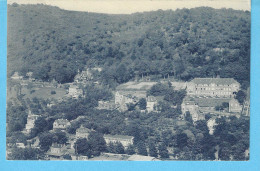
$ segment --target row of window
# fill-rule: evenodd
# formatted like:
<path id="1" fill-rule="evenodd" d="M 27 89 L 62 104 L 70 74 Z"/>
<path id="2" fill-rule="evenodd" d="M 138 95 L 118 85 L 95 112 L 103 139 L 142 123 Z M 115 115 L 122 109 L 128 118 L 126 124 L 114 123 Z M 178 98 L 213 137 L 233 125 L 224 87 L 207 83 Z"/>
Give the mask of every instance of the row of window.
<path id="1" fill-rule="evenodd" d="M 230 87 L 233 85 L 229 85 L 215 84 L 209 84 L 211 85 L 205 84 L 195 84 L 195 86 L 206 86 L 204 87 L 212 86 L 216 86 L 219 87 L 217 86 L 223 87 L 221 86 L 227 87 L 225 86 Z M 238 86 L 234 84 L 233 87 L 237 87 Z"/>
<path id="2" fill-rule="evenodd" d="M 218 90 L 231 91 L 231 88 L 211 88 L 205 87 L 207 88 L 196 88 L 196 90 Z"/>

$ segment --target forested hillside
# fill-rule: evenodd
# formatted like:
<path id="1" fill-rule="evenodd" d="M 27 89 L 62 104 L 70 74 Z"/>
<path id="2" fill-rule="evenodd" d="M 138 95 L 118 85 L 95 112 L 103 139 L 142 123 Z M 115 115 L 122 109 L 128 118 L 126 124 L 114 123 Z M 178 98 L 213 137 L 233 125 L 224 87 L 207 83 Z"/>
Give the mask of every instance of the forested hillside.
<path id="1" fill-rule="evenodd" d="M 84 66 L 100 66 L 105 68 L 101 74 L 103 81 L 109 83 L 112 79 L 121 84 L 131 79 L 136 75 L 156 75 L 162 77 L 170 75 L 182 80 L 189 80 L 195 77 L 214 77 L 218 75 L 222 77 L 233 77 L 246 87 L 249 85 L 250 63 L 250 12 L 246 12 L 227 9 L 200 8 L 162 11 L 139 13 L 128 15 L 112 15 L 70 11 L 62 10 L 56 7 L 41 5 L 16 5 L 8 5 L 8 76 L 17 71 L 23 75 L 29 71 L 33 71 L 35 78 L 47 81 L 55 79 L 61 83 L 72 81 L 78 69 L 82 70 Z"/>

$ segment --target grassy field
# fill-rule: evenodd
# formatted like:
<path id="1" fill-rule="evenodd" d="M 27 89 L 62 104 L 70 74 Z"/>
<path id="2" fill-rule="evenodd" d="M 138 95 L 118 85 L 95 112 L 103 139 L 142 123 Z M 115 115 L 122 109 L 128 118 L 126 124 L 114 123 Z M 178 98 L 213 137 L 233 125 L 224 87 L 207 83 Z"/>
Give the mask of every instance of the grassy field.
<path id="1" fill-rule="evenodd" d="M 26 88 L 23 88 L 22 90 L 22 94 L 25 94 L 24 98 L 29 98 L 31 99 L 35 97 L 37 98 L 50 99 L 57 99 L 57 100 L 65 96 L 66 94 L 66 90 L 62 88 L 56 88 L 44 87 L 42 88 L 34 88 L 30 90 Z M 51 94 L 52 91 L 54 91 L 57 93 L 55 94 Z M 31 93 L 32 90 L 34 90 L 36 91 Z"/>

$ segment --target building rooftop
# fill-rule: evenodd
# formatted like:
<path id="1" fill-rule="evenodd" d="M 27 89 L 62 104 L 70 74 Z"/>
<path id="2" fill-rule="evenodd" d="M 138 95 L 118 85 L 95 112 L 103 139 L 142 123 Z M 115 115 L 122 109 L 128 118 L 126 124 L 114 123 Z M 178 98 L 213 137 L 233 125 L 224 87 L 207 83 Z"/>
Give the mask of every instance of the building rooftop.
<path id="1" fill-rule="evenodd" d="M 60 125 L 65 125 L 70 122 L 66 119 L 58 119 L 54 121 Z"/>
<path id="2" fill-rule="evenodd" d="M 81 133 L 90 133 L 91 131 L 91 130 L 82 126 L 76 130 L 76 132 Z"/>
<path id="3" fill-rule="evenodd" d="M 203 107 L 213 107 L 222 105 L 223 101 L 224 102 L 230 103 L 228 102 L 232 99 L 230 98 L 193 98 L 194 101 L 198 106 Z"/>
<path id="4" fill-rule="evenodd" d="M 153 96 L 148 96 L 147 98 L 147 102 L 156 102 L 158 100 Z"/>
<path id="5" fill-rule="evenodd" d="M 195 78 L 190 82 L 192 82 L 196 84 L 213 84 L 226 85 L 230 85 L 235 83 L 239 83 L 237 81 L 232 78 Z"/>
<path id="6" fill-rule="evenodd" d="M 64 144 L 61 144 L 53 143 L 51 147 L 54 148 L 60 148 L 64 147 Z"/>
<path id="7" fill-rule="evenodd" d="M 116 135 L 106 134 L 105 133 L 104 138 L 110 138 L 123 139 L 132 139 L 135 137 L 131 136 L 121 135 Z"/>
<path id="8" fill-rule="evenodd" d="M 131 91 L 136 91 L 134 90 L 141 91 L 145 91 L 149 90 L 152 86 L 156 84 L 158 82 L 137 82 L 131 81 L 133 82 L 128 82 L 124 84 L 119 85 L 116 89 L 116 90 L 120 91 L 118 90 Z"/>

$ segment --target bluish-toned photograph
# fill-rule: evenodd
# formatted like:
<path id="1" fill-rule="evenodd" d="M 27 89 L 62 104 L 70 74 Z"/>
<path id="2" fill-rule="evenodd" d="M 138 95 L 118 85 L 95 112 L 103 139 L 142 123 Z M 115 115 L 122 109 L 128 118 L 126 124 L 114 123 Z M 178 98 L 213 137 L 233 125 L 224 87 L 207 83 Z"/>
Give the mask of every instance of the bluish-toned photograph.
<path id="1" fill-rule="evenodd" d="M 7 13 L 7 86 L 6 109 L 6 160 L 67 160 L 108 161 L 248 161 L 250 157 L 249 135 L 250 121 L 250 52 L 251 0 L 173 0 L 135 1 L 119 0 L 115 1 L 105 0 L 33 0 L 8 0 Z"/>

